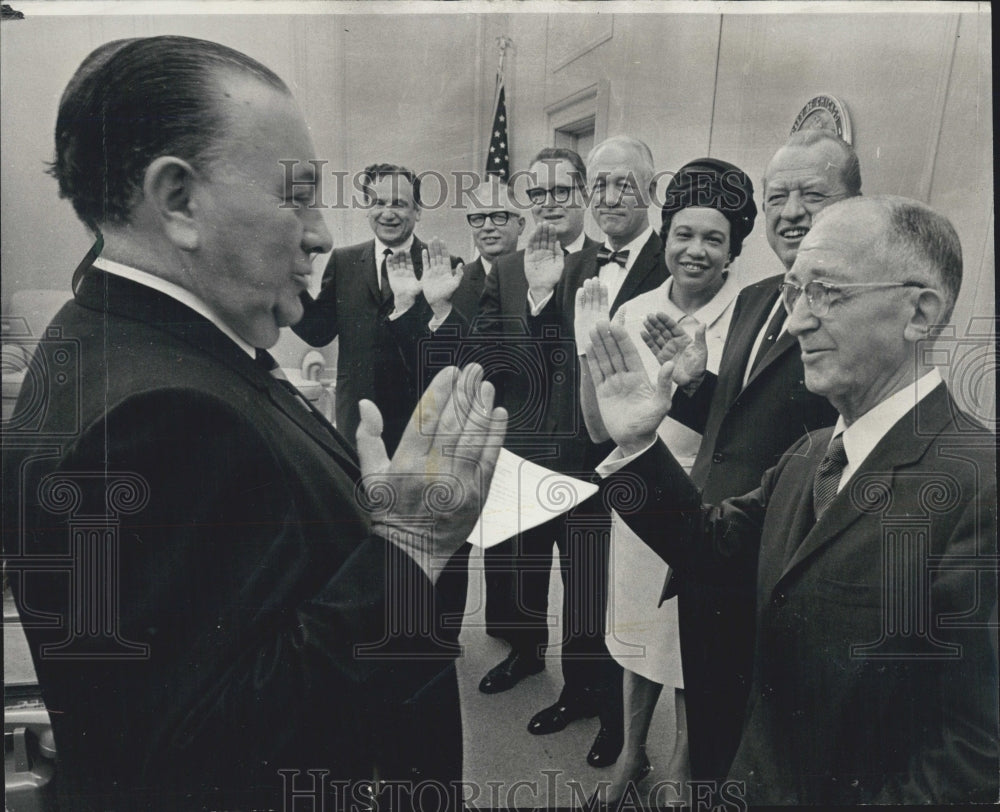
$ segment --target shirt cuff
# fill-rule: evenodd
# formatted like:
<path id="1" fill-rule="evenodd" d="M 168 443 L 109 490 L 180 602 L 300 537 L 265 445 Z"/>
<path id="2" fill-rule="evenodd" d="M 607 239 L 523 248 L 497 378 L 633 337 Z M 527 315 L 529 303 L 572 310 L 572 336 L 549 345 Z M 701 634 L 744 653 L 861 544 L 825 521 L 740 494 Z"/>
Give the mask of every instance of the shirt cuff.
<path id="1" fill-rule="evenodd" d="M 438 316 L 436 315 L 432 317 L 428 323 L 428 328 L 431 333 L 435 332 L 447 319 L 451 313 L 451 308 L 449 307 L 448 311 L 442 315 Z"/>
<path id="2" fill-rule="evenodd" d="M 544 308 L 548 303 L 554 294 L 554 289 L 539 303 L 535 305 L 530 289 L 527 295 L 529 310 L 531 316 L 537 316 Z"/>
<path id="3" fill-rule="evenodd" d="M 394 321 L 403 315 L 410 310 L 415 303 L 415 299 L 404 308 L 395 307 L 393 311 L 390 314 L 388 318 L 390 321 Z"/>
<path id="4" fill-rule="evenodd" d="M 655 436 L 652 441 L 639 451 L 627 456 L 624 455 L 620 447 L 616 447 L 603 461 L 596 466 L 595 470 L 601 478 L 605 478 L 620 470 L 649 450 L 656 442 Z"/>

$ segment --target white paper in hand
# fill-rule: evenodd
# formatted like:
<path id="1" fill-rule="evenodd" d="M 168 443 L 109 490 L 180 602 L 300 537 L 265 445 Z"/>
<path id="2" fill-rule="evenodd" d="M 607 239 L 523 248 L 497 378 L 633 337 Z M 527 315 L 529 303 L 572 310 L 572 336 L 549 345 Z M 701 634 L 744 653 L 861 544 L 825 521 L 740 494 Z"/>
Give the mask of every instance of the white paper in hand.
<path id="1" fill-rule="evenodd" d="M 597 492 L 598 485 L 558 473 L 525 459 L 505 449 L 501 449 L 488 495 L 480 517 L 468 540 L 475 546 L 488 548 L 568 511 Z"/>

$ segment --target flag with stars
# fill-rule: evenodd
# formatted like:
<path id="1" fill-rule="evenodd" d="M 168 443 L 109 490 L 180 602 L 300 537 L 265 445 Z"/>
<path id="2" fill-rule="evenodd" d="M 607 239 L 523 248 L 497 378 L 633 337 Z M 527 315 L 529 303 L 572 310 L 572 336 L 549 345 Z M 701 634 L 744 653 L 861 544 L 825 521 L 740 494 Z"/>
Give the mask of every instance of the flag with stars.
<path id="1" fill-rule="evenodd" d="M 510 171 L 508 129 L 507 112 L 505 100 L 505 91 L 502 72 L 498 77 L 498 87 L 497 100 L 485 170 L 487 176 L 494 176 L 505 182 L 509 179 Z"/>

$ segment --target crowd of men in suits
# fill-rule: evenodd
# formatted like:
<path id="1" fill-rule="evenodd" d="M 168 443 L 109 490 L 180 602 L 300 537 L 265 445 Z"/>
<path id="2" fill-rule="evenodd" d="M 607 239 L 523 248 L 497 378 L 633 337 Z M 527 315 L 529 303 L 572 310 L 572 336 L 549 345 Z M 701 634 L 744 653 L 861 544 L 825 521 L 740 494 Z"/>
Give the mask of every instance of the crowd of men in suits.
<path id="1" fill-rule="evenodd" d="M 532 226 L 507 190 L 490 182 L 466 217 L 480 255 L 470 264 L 414 234 L 421 212 L 419 176 L 398 164 L 374 164 L 363 173 L 373 240 L 332 251 L 315 300 L 307 292 L 312 260 L 333 246 L 319 210 L 298 202 L 280 161 L 315 158 L 307 127 L 283 81 L 254 59 L 215 43 L 175 36 L 108 42 L 85 59 L 60 100 L 53 174 L 82 221 L 101 239 L 75 273 L 74 299 L 54 319 L 59 336 L 79 342 L 80 398 L 53 388 L 41 429 L 4 449 L 5 555 L 21 616 L 63 620 L 25 626 L 58 746 L 63 808 L 278 808 L 303 781 L 342 804 L 345 781 L 393 808 L 420 808 L 421 795 L 378 795 L 397 782 L 461 782 L 461 725 L 453 663 L 457 651 L 454 618 L 465 606 L 467 539 L 487 493 L 500 444 L 557 471 L 603 482 L 597 497 L 486 552 L 487 632 L 510 643 L 510 654 L 479 683 L 487 695 L 505 691 L 546 667 L 548 579 L 555 547 L 563 580 L 561 694 L 527 721 L 530 734 L 552 735 L 577 719 L 600 715 L 602 727 L 586 759 L 597 768 L 614 763 L 622 747 L 621 673 L 604 646 L 610 488 L 624 476 L 645 482 L 644 497 L 621 515 L 673 568 L 666 594 L 678 596 L 692 777 L 736 781 L 747 803 L 973 802 L 997 800 L 996 491 L 994 437 L 958 408 L 922 350 L 949 318 L 961 283 L 961 250 L 951 223 L 919 202 L 861 195 L 859 162 L 851 147 L 828 133 L 798 133 L 776 151 L 764 176 L 766 234 L 782 272 L 740 292 L 717 376 L 698 366 L 698 346 L 661 319 L 651 318 L 649 340 L 663 366 L 651 382 L 615 315 L 630 300 L 668 278 L 661 240 L 649 223 L 655 167 L 649 148 L 633 136 L 609 137 L 583 158 L 570 150 L 542 148 L 528 166 Z M 93 545 L 69 540 L 76 507 L 108 504 L 117 476 L 137 474 L 146 494 L 121 510 L 100 571 L 116 573 L 112 635 L 74 638 L 88 589 L 40 560 L 73 554 L 73 572 L 95 572 Z M 268 350 L 286 325 L 315 347 L 339 338 L 336 428 L 276 379 Z M 654 435 L 667 413 L 704 435 L 690 478 Z M 580 374 L 592 376 L 609 443 L 593 444 L 579 415 Z M 578 289 L 594 278 L 609 292 L 607 319 L 581 325 L 574 307 Z M 919 634 L 894 626 L 897 591 L 913 588 L 925 599 Z M 582 232 L 587 197 L 603 241 Z M 443 794 L 434 807 L 460 807 L 461 797 Z"/>

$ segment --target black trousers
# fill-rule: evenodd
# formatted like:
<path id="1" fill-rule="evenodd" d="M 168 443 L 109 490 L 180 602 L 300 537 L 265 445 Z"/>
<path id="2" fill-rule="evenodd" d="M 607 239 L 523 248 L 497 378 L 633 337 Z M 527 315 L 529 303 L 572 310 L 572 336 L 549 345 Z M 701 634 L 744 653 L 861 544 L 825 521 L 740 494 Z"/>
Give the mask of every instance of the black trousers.
<path id="1" fill-rule="evenodd" d="M 564 695 L 573 695 L 584 690 L 603 691 L 615 667 L 604 642 L 608 581 L 608 562 L 610 517 L 598 496 L 586 501 L 571 511 L 485 551 L 486 609 L 487 630 L 495 636 L 508 640 L 515 650 L 542 655 L 548 642 L 548 597 L 553 545 L 558 549 L 563 591 L 561 657 L 564 680 Z"/>

